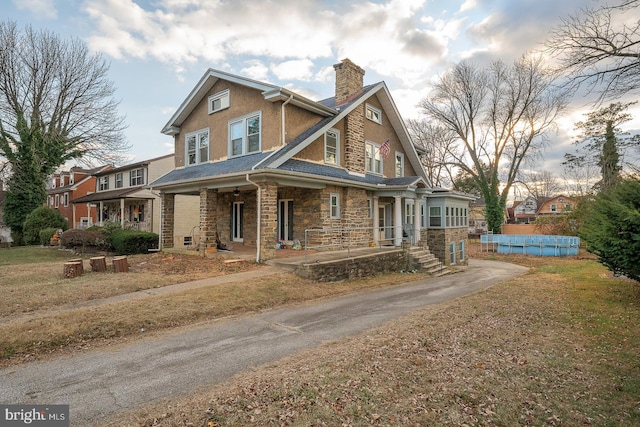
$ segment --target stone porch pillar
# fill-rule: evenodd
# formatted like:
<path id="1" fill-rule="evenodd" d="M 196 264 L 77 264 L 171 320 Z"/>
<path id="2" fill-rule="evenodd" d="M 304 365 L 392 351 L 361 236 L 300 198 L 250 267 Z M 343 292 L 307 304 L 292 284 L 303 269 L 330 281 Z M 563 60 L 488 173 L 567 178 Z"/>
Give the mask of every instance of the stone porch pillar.
<path id="1" fill-rule="evenodd" d="M 372 231 L 373 235 L 373 241 L 379 246 L 380 233 L 379 226 L 379 198 L 374 195 L 372 203 L 372 211 L 373 209 L 372 215 L 373 227 Z"/>
<path id="2" fill-rule="evenodd" d="M 258 237 L 259 263 L 276 257 L 277 229 L 277 194 L 278 188 L 276 184 L 272 183 L 258 183 L 258 188 L 259 224 Z"/>
<path id="3" fill-rule="evenodd" d="M 174 247 L 174 232 L 175 194 L 169 193 L 161 193 L 161 200 L 162 208 L 161 217 L 162 215 L 161 224 L 161 248 L 170 248 Z M 100 215 L 102 215 L 102 201 L 100 207 L 101 211 Z"/>
<path id="4" fill-rule="evenodd" d="M 394 224 L 394 246 L 398 247 L 402 245 L 402 196 L 394 196 L 394 216 L 393 220 Z"/>
<path id="5" fill-rule="evenodd" d="M 217 214 L 216 216 L 217 198 L 218 194 L 217 189 L 200 188 L 200 217 L 199 221 L 200 233 L 200 253 L 205 256 L 207 248 L 217 248 L 216 238 L 217 230 Z"/>

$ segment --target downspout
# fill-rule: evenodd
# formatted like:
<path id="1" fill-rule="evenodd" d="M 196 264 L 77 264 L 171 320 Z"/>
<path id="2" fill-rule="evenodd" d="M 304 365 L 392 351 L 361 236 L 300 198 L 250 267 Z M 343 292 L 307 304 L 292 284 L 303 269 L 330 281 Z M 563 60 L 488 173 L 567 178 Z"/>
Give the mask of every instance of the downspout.
<path id="1" fill-rule="evenodd" d="M 250 180 L 248 172 L 246 175 L 246 181 L 256 186 L 257 190 L 257 227 L 256 244 L 257 248 L 256 253 L 256 263 L 260 263 L 261 247 L 261 189 L 258 184 Z"/>
<path id="2" fill-rule="evenodd" d="M 281 113 L 281 146 L 285 146 L 285 106 L 292 100 L 294 95 L 292 93 L 289 98 L 282 104 Z"/>

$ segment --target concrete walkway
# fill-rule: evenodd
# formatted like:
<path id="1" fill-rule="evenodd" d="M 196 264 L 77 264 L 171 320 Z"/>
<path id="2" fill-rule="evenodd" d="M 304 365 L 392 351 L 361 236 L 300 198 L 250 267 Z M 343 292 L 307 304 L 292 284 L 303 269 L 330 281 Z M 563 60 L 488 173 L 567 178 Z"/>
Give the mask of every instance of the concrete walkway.
<path id="1" fill-rule="evenodd" d="M 456 274 L 422 280 L 379 290 L 361 292 L 342 297 L 235 318 L 229 318 L 161 334 L 127 345 L 39 362 L 27 363 L 0 370 L 0 402 L 4 404 L 69 404 L 72 426 L 99 425 L 101 419 L 160 399 L 176 397 L 198 388 L 210 387 L 252 367 L 272 362 L 288 355 L 318 346 L 323 342 L 361 333 L 428 305 L 439 303 L 476 292 L 525 272 L 526 268 L 496 261 L 470 260 L 470 266 Z M 265 269 L 250 273 L 265 275 Z"/>

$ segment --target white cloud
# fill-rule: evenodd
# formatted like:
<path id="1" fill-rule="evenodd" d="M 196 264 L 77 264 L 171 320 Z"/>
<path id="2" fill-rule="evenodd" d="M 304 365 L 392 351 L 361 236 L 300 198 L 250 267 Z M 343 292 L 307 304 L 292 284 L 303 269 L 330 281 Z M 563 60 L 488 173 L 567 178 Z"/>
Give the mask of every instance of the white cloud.
<path id="1" fill-rule="evenodd" d="M 278 79 L 286 81 L 293 80 L 311 81 L 313 74 L 312 69 L 314 65 L 312 61 L 308 59 L 302 59 L 287 61 L 277 64 L 271 65 L 270 69 Z"/>
<path id="2" fill-rule="evenodd" d="M 466 0 L 461 6 L 459 10 L 458 9 L 458 13 L 461 13 L 469 11 L 475 9 L 477 5 L 477 0 Z"/>
<path id="3" fill-rule="evenodd" d="M 57 18 L 57 10 L 54 3 L 54 0 L 13 0 L 14 6 L 19 10 L 25 10 L 30 12 L 35 15 L 36 19 L 52 20 Z"/>

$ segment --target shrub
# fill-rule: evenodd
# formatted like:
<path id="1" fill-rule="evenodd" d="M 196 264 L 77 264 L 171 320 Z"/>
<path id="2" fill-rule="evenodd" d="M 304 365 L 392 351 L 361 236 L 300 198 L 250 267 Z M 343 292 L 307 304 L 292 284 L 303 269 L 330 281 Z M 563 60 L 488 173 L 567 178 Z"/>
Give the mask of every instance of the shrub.
<path id="1" fill-rule="evenodd" d="M 39 236 L 39 240 L 41 245 L 47 245 L 51 242 L 50 241 L 54 234 L 56 234 L 58 230 L 57 228 L 45 228 L 40 231 Z"/>
<path id="2" fill-rule="evenodd" d="M 106 236 L 103 230 L 98 227 L 96 228 L 92 227 L 86 230 L 74 229 L 64 232 L 61 237 L 61 245 L 67 248 L 90 247 L 94 247 L 100 250 L 111 250 L 111 245 Z"/>
<path id="3" fill-rule="evenodd" d="M 46 228 L 52 228 L 66 230 L 68 227 L 67 220 L 56 210 L 43 206 L 35 209 L 27 215 L 23 225 L 23 237 L 26 244 L 29 245 L 38 244 L 40 241 L 40 231 Z"/>
<path id="4" fill-rule="evenodd" d="M 113 233 L 111 237 L 112 246 L 118 255 L 126 255 L 142 253 L 147 253 L 151 249 L 157 248 L 159 235 L 155 233 L 135 231 L 131 230 L 120 230 Z"/>

